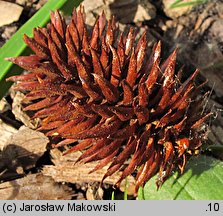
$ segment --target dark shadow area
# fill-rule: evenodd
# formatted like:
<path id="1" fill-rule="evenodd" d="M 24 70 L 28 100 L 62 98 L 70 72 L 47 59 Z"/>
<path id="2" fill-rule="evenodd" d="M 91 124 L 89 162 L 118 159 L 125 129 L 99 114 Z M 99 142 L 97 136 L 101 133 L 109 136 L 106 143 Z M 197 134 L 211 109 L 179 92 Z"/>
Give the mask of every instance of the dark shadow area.
<path id="1" fill-rule="evenodd" d="M 20 186 L 15 182 L 17 181 L 11 181 L 25 176 L 28 171 L 29 173 L 29 167 L 34 166 L 35 164 L 36 159 L 38 156 L 34 154 L 19 146 L 12 144 L 5 146 L 5 148 L 0 153 L 0 182 L 3 182 L 10 181 L 10 184 L 12 184 L 13 192 L 9 195 L 8 200 L 12 200 L 13 199 L 18 195 L 20 188 Z"/>
<path id="2" fill-rule="evenodd" d="M 34 154 L 19 146 L 12 144 L 6 146 L 0 154 L 0 181 L 2 182 L 15 179 L 23 176 L 28 172 L 29 172 L 31 168 L 35 166 L 36 161 L 39 156 Z"/>
<path id="3" fill-rule="evenodd" d="M 133 0 L 131 1 L 127 0 L 129 1 L 124 0 L 120 1 L 121 0 L 116 0 L 111 4 L 110 3 L 109 7 L 112 13 L 116 18 L 118 22 L 125 24 L 130 22 L 127 21 L 135 19 L 134 18 L 138 7 L 138 1 Z M 126 16 L 127 14 L 128 18 Z"/>
<path id="4" fill-rule="evenodd" d="M 11 110 L 8 110 L 3 114 L 0 113 L 0 119 L 2 119 L 2 121 L 9 125 L 13 126 L 14 128 L 19 129 L 22 125 L 22 123 L 15 119 L 15 117 L 12 112 Z"/>
<path id="5" fill-rule="evenodd" d="M 17 145 L 11 144 L 5 147 L 0 153 L 0 183 L 6 182 L 10 183 L 13 190 L 9 195 L 8 200 L 11 200 L 15 199 L 20 192 L 20 186 L 21 185 L 17 184 L 16 179 L 22 178 L 31 173 L 34 174 L 34 173 L 38 173 L 41 168 L 45 165 L 52 165 L 52 163 L 50 159 L 49 152 L 47 151 L 40 157 L 34 153 L 30 152 L 23 148 Z"/>

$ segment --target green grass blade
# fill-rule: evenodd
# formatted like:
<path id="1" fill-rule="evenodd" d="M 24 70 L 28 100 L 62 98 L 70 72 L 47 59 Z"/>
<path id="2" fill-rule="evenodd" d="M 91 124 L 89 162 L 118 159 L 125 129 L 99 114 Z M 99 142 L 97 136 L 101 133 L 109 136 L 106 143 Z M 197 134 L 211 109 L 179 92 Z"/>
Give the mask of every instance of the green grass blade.
<path id="1" fill-rule="evenodd" d="M 138 196 L 138 200 L 145 200 L 144 192 L 144 188 L 140 187 L 139 186 Z"/>
<path id="2" fill-rule="evenodd" d="M 111 200 L 115 200 L 115 193 L 116 192 L 112 191 Z"/>
<path id="3" fill-rule="evenodd" d="M 176 0 L 175 2 L 171 4 L 170 8 L 171 8 L 176 5 L 180 3 L 181 2 L 183 1 L 181 0 Z"/>
<path id="4" fill-rule="evenodd" d="M 128 192 L 127 194 L 128 181 L 127 176 L 125 180 L 124 194 L 124 200 L 128 200 Z"/>
<path id="5" fill-rule="evenodd" d="M 193 1 L 187 2 L 177 1 L 172 4 L 171 4 L 170 8 L 173 8 L 171 9 L 175 8 L 179 8 L 184 7 L 193 6 L 205 3 L 209 0 L 195 0 L 197 1 Z"/>
<path id="6" fill-rule="evenodd" d="M 21 55 L 27 54 L 28 50 L 26 45 L 23 41 L 22 38 L 25 33 L 29 36 L 32 36 L 32 29 L 35 27 L 41 27 L 45 25 L 49 21 L 50 17 L 50 12 L 57 9 L 61 9 L 64 14 L 71 14 L 73 7 L 77 7 L 80 4 L 81 0 L 50 0 L 31 18 L 14 34 L 10 40 L 1 47 L 0 52 L 0 100 L 4 96 L 11 84 L 10 82 L 5 82 L 5 78 L 9 77 L 9 76 L 21 73 L 23 70 L 10 62 L 3 60 L 8 57 L 13 57 Z"/>

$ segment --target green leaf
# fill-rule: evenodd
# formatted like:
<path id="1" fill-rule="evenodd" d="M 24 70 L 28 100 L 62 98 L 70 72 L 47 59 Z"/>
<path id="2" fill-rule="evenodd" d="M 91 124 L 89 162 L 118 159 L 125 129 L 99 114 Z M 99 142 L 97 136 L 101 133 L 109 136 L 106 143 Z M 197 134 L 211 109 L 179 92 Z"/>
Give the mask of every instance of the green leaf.
<path id="1" fill-rule="evenodd" d="M 157 177 L 154 177 L 145 185 L 144 190 L 140 189 L 138 193 L 138 199 L 153 200 L 219 200 L 223 199 L 223 162 L 214 158 L 205 156 L 200 156 L 190 160 L 184 174 L 177 179 L 177 172 L 167 180 L 161 188 L 157 192 L 155 181 Z"/>
<path id="2" fill-rule="evenodd" d="M 4 96 L 11 84 L 10 82 L 5 82 L 5 78 L 9 77 L 9 76 L 18 74 L 22 72 L 22 69 L 15 65 L 9 62 L 4 59 L 8 57 L 13 57 L 21 55 L 26 55 L 29 51 L 26 45 L 23 41 L 22 38 L 25 33 L 29 36 L 32 36 L 32 29 L 35 27 L 42 27 L 47 24 L 50 18 L 50 11 L 52 10 L 61 9 L 64 14 L 70 14 L 74 7 L 78 6 L 82 0 L 50 0 L 31 18 L 14 34 L 10 40 L 1 47 L 0 52 L 0 100 Z"/>

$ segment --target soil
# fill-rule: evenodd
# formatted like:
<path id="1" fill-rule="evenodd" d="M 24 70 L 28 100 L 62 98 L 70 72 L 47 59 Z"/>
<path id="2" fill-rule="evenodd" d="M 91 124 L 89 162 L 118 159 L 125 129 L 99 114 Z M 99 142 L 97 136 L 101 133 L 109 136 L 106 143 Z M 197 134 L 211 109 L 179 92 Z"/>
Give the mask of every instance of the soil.
<path id="1" fill-rule="evenodd" d="M 156 40 L 161 40 L 163 44 L 163 56 L 168 56 L 177 46 L 178 50 L 178 67 L 185 65 L 186 77 L 197 67 L 202 71 L 197 82 L 208 80 L 207 84 L 202 89 L 201 94 L 207 91 L 211 91 L 211 95 L 207 99 L 207 106 L 213 111 L 214 115 L 209 124 L 209 133 L 206 147 L 202 153 L 223 160 L 223 152 L 211 147 L 214 145 L 223 146 L 223 140 L 223 38 L 223 1 L 207 1 L 206 3 L 191 7 L 184 8 L 183 13 L 180 9 L 173 12 L 167 5 L 175 1 L 169 1 L 137 0 L 139 1 L 126 0 L 121 2 L 114 0 L 105 0 L 97 1 L 97 4 L 92 4 L 93 1 L 84 0 L 84 4 L 89 24 L 95 18 L 97 14 L 104 10 L 107 15 L 115 14 L 120 22 L 120 27 L 124 29 L 125 27 L 130 25 L 135 27 L 140 33 L 144 29 L 148 29 L 151 40 L 151 46 Z M 23 95 L 9 90 L 8 94 L 0 101 L 0 182 L 1 180 L 0 188 L 1 192 L 0 199 L 106 199 L 110 199 L 114 190 L 116 199 L 123 199 L 124 184 L 120 189 L 113 190 L 112 184 L 118 176 L 114 176 L 106 181 L 101 187 L 99 183 L 104 170 L 97 172 L 89 178 L 88 173 L 92 165 L 87 165 L 81 168 L 73 166 L 75 159 L 79 155 L 74 155 L 61 157 L 61 153 L 57 148 L 50 152 L 48 144 L 48 139 L 42 134 L 34 130 L 37 124 L 36 120 L 31 120 L 27 114 L 23 112 L 21 102 Z M 7 2 L 13 3 L 21 6 L 23 9 L 22 13 L 18 21 L 0 27 L 0 47 L 4 45 L 17 30 L 38 10 L 43 6 L 46 0 L 12 0 Z M 127 190 L 129 199 L 137 199 L 133 194 L 134 186 L 134 177 L 128 179 L 128 186 Z M 26 193 L 27 187 L 34 191 L 35 197 Z M 46 192 L 45 188 L 51 188 L 56 192 L 50 195 Z M 38 191 L 34 190 L 37 185 L 41 189 Z M 65 174 L 63 177 L 59 175 L 63 170 Z M 41 143 L 37 149 L 35 143 Z M 81 173 L 78 177 L 75 173 Z M 7 186 L 7 190 L 3 189 Z"/>

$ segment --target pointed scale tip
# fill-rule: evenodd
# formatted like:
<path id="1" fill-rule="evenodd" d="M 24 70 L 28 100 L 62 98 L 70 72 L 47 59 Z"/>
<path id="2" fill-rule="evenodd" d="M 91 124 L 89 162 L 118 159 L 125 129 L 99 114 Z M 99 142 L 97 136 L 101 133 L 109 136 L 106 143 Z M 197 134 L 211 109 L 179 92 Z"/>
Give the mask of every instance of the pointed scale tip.
<path id="1" fill-rule="evenodd" d="M 59 18 L 57 17 L 60 16 L 59 11 L 57 10 L 53 11 L 50 11 L 50 17 L 52 22 L 56 20 L 55 19 Z"/>
<path id="2" fill-rule="evenodd" d="M 4 60 L 9 61 L 13 63 L 15 63 L 15 61 L 16 57 L 8 57 L 4 58 Z"/>
<path id="3" fill-rule="evenodd" d="M 159 59 L 161 55 L 161 41 L 160 41 L 155 45 L 154 50 L 154 57 L 153 62 L 156 62 L 158 58 Z"/>
<path id="4" fill-rule="evenodd" d="M 161 40 L 159 40 L 156 45 L 155 47 L 155 51 L 156 50 L 160 52 L 161 52 L 162 43 Z"/>

